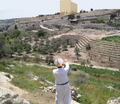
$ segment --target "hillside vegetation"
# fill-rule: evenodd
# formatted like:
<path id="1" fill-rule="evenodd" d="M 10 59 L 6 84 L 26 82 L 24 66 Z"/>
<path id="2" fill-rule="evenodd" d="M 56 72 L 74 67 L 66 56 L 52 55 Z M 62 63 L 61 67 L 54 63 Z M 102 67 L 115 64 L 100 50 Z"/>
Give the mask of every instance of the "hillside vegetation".
<path id="1" fill-rule="evenodd" d="M 119 78 L 120 72 L 111 71 L 102 69 L 95 69 L 91 67 L 86 67 L 88 71 L 87 73 L 84 72 L 85 68 L 85 67 L 80 66 L 76 65 L 71 65 L 70 71 L 68 75 L 70 83 L 71 86 L 75 86 L 76 88 L 80 88 L 76 91 L 82 95 L 82 96 L 78 101 L 79 103 L 84 104 L 106 104 L 107 100 L 112 97 L 118 97 L 120 94 L 120 76 Z M 37 93 L 42 94 L 41 89 L 40 91 L 40 86 L 51 86 L 45 81 L 47 80 L 54 83 L 55 80 L 53 75 L 52 72 L 53 69 L 50 68 L 50 66 L 48 66 L 49 68 L 42 67 L 40 64 L 33 63 L 32 62 L 33 66 L 27 66 L 26 63 L 20 63 L 16 61 L 10 60 L 9 61 L 5 60 L 1 60 L 0 63 L 0 71 L 6 72 L 11 74 L 15 77 L 12 79 L 12 83 L 17 86 L 21 88 L 25 89 L 29 92 L 35 94 Z M 36 76 L 39 78 L 36 81 L 32 79 Z M 73 68 L 75 69 L 76 67 L 77 71 L 74 71 Z M 111 76 L 112 77 L 107 77 L 107 76 Z M 31 98 L 31 102 L 33 102 L 32 100 Z M 44 83 L 39 83 L 42 82 Z M 105 77 L 102 77 L 103 76 Z"/>
<path id="2" fill-rule="evenodd" d="M 78 57 L 80 51 L 78 47 L 82 47 L 86 48 L 85 44 L 80 45 L 81 41 L 87 43 L 92 40 L 90 40 L 82 36 L 78 35 L 72 35 L 60 36 L 62 37 L 47 39 L 51 36 L 43 31 L 44 30 L 40 30 L 36 33 L 28 32 L 22 32 L 16 29 L 12 30 L 14 31 L 9 31 L 0 35 L 0 71 L 9 73 L 13 75 L 14 77 L 11 83 L 21 88 L 26 90 L 33 95 L 38 93 L 42 95 L 43 91 L 39 88 L 42 87 L 47 87 L 52 85 L 47 81 L 54 83 L 55 83 L 55 79 L 52 72 L 55 67 L 53 64 L 54 60 L 52 55 L 62 53 L 60 52 L 68 51 L 68 47 L 70 48 L 75 47 L 75 52 Z M 92 68 L 93 65 L 91 64 L 90 60 L 83 60 L 80 65 L 70 65 L 70 70 L 68 74 L 70 84 L 71 88 L 73 85 L 77 90 L 78 93 L 82 95 L 82 96 L 78 101 L 79 103 L 84 104 L 106 104 L 108 99 L 112 97 L 119 97 L 120 95 L 120 72 L 118 71 L 112 71 L 104 69 L 102 69 Z M 90 50 L 92 59 L 94 59 L 93 55 L 97 55 L 101 57 L 101 62 L 104 62 L 104 58 L 102 54 L 106 55 L 106 51 L 110 51 L 111 47 L 115 50 L 111 52 L 111 60 L 117 60 L 119 63 L 119 58 L 115 52 L 118 52 L 118 45 L 120 46 L 117 42 L 117 45 L 113 45 L 113 42 L 104 42 L 100 40 L 94 40 L 89 44 L 91 49 L 92 50 Z M 32 99 L 31 98 L 30 102 L 37 102 Z M 39 55 L 43 55 L 45 59 L 44 59 Z M 47 57 L 44 55 L 48 55 L 52 57 Z M 116 54 L 116 57 L 112 56 L 112 55 Z M 108 63 L 112 66 L 113 63 Z M 37 78 L 37 81 L 32 79 Z M 109 62 L 111 62 L 110 59 Z M 113 40 L 116 41 L 118 40 Z M 97 48 L 99 49 L 94 49 Z M 93 54 L 91 53 L 94 52 Z M 30 103 L 33 104 L 35 103 Z"/>
<path id="3" fill-rule="evenodd" d="M 120 36 L 106 36 L 108 37 L 103 37 L 102 40 L 103 40 L 111 42 L 120 43 Z"/>

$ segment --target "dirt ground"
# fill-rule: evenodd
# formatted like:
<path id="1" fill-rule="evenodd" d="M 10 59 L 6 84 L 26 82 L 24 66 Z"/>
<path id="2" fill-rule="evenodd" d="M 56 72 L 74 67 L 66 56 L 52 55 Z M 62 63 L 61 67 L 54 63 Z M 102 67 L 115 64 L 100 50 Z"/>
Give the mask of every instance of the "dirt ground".
<path id="1" fill-rule="evenodd" d="M 37 103 L 40 104 L 55 104 L 55 94 L 48 92 L 42 92 L 41 90 L 41 93 L 28 93 L 28 94 L 23 96 L 24 98 L 31 102 Z"/>

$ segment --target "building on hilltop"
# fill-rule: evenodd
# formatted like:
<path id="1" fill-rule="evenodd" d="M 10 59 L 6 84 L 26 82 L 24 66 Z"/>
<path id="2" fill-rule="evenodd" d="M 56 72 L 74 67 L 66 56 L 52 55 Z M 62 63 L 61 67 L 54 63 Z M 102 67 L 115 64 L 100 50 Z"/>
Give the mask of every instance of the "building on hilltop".
<path id="1" fill-rule="evenodd" d="M 77 4 L 72 2 L 70 1 L 72 0 L 61 0 L 60 3 L 60 14 L 68 15 L 69 14 L 76 14 L 77 12 Z"/>

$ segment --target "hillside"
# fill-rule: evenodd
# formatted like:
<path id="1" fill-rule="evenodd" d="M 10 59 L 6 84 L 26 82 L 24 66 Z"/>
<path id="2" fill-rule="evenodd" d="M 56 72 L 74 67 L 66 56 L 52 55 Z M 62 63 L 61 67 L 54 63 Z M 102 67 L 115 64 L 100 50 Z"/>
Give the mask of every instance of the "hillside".
<path id="1" fill-rule="evenodd" d="M 13 24 L 15 19 L 7 19 L 5 20 L 0 20 L 0 26 L 4 27 L 5 26 Z"/>
<path id="2" fill-rule="evenodd" d="M 31 103 L 29 104 L 54 104 L 55 94 L 53 89 L 54 87 L 52 83 L 54 83 L 54 79 L 55 80 L 53 75 L 52 72 L 53 69 L 57 67 L 53 66 L 49 66 L 44 63 L 44 60 L 42 63 L 42 61 L 37 64 L 38 63 L 24 62 L 19 61 L 21 62 L 11 60 L 7 61 L 3 60 L 7 63 L 6 64 L 2 63 L 1 64 L 2 60 L 0 62 L 0 86 L 6 88 L 7 88 L 7 93 L 11 93 L 13 92 L 18 94 Z M 103 69 L 98 69 L 90 68 L 86 67 L 88 71 L 86 74 L 84 71 L 84 67 L 77 65 L 70 65 L 70 71 L 68 75 L 71 88 L 71 90 L 75 89 L 82 97 L 78 100 L 77 101 L 82 104 L 82 103 L 86 103 L 86 104 L 99 102 L 101 104 L 106 104 L 107 100 L 112 97 L 119 97 L 120 93 L 120 87 L 119 89 L 120 83 L 120 77 L 118 76 L 120 73 L 120 72 L 116 71 L 111 71 Z M 71 104 L 79 104 L 74 101 L 73 100 Z M 77 71 L 74 70 L 76 67 Z M 7 72 L 8 73 L 3 73 L 3 72 Z M 6 91 L 4 90 L 2 89 L 2 91 Z M 52 93 L 51 91 L 50 89 L 52 89 Z M 98 94 L 96 97 L 96 93 Z M 11 79 L 11 82 L 7 82 L 10 81 Z M 72 94 L 74 95 L 73 91 Z M 74 96 L 73 99 L 75 99 Z M 112 82 L 112 86 L 111 84 Z M 103 98 L 104 96 L 104 100 Z"/>
<path id="3" fill-rule="evenodd" d="M 28 101 L 32 104 L 54 104 L 55 98 L 55 89 L 54 85 L 55 81 L 52 71 L 57 67 L 53 64 L 55 59 L 60 57 L 64 59 L 67 58 L 70 64 L 70 70 L 68 74 L 72 96 L 73 101 L 72 104 L 77 104 L 77 102 L 81 104 L 105 104 L 110 101 L 119 101 L 120 93 L 120 47 L 120 30 L 111 28 L 109 30 L 100 27 L 106 27 L 106 23 L 91 23 L 87 20 L 81 22 L 77 24 L 71 24 L 67 16 L 53 15 L 47 15 L 45 16 L 41 16 L 29 18 L 16 19 L 14 24 L 4 33 L 0 33 L 0 92 L 5 92 L 4 94 L 0 94 L 0 98 L 1 97 L 7 96 L 8 98 L 7 101 L 9 101 L 9 97 L 13 102 L 20 97 L 22 97 L 21 102 Z M 119 10 L 108 10 L 97 10 L 87 13 L 82 14 L 84 18 L 89 18 L 89 16 L 98 16 L 97 12 L 102 16 L 109 17 L 111 13 L 115 13 Z M 9 96 L 5 93 L 9 91 L 10 95 Z M 90 27 L 86 29 L 86 25 Z M 99 27 L 101 28 L 93 28 L 95 27 Z"/>
<path id="4" fill-rule="evenodd" d="M 120 9 L 97 9 L 99 10 L 95 10 L 87 13 L 80 13 L 80 16 L 83 17 L 95 17 L 93 16 L 100 17 L 100 16 L 103 17 L 101 16 L 105 17 L 106 16 L 107 18 L 107 14 L 109 17 L 111 14 L 120 12 Z"/>

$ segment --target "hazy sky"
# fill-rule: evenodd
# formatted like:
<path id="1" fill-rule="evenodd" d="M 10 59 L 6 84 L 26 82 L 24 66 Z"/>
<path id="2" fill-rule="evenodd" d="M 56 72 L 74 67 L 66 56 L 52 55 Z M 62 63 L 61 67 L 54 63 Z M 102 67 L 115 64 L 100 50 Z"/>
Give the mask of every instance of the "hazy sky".
<path id="1" fill-rule="evenodd" d="M 33 17 L 37 16 L 41 14 L 52 14 L 56 13 L 60 11 L 60 0 L 0 0 L 0 19 L 7 19 L 14 18 L 29 17 Z M 96 9 L 120 9 L 120 0 L 73 0 L 71 1 L 78 4 L 78 13 L 81 9 L 85 10 L 90 11 L 91 8 Z"/>

